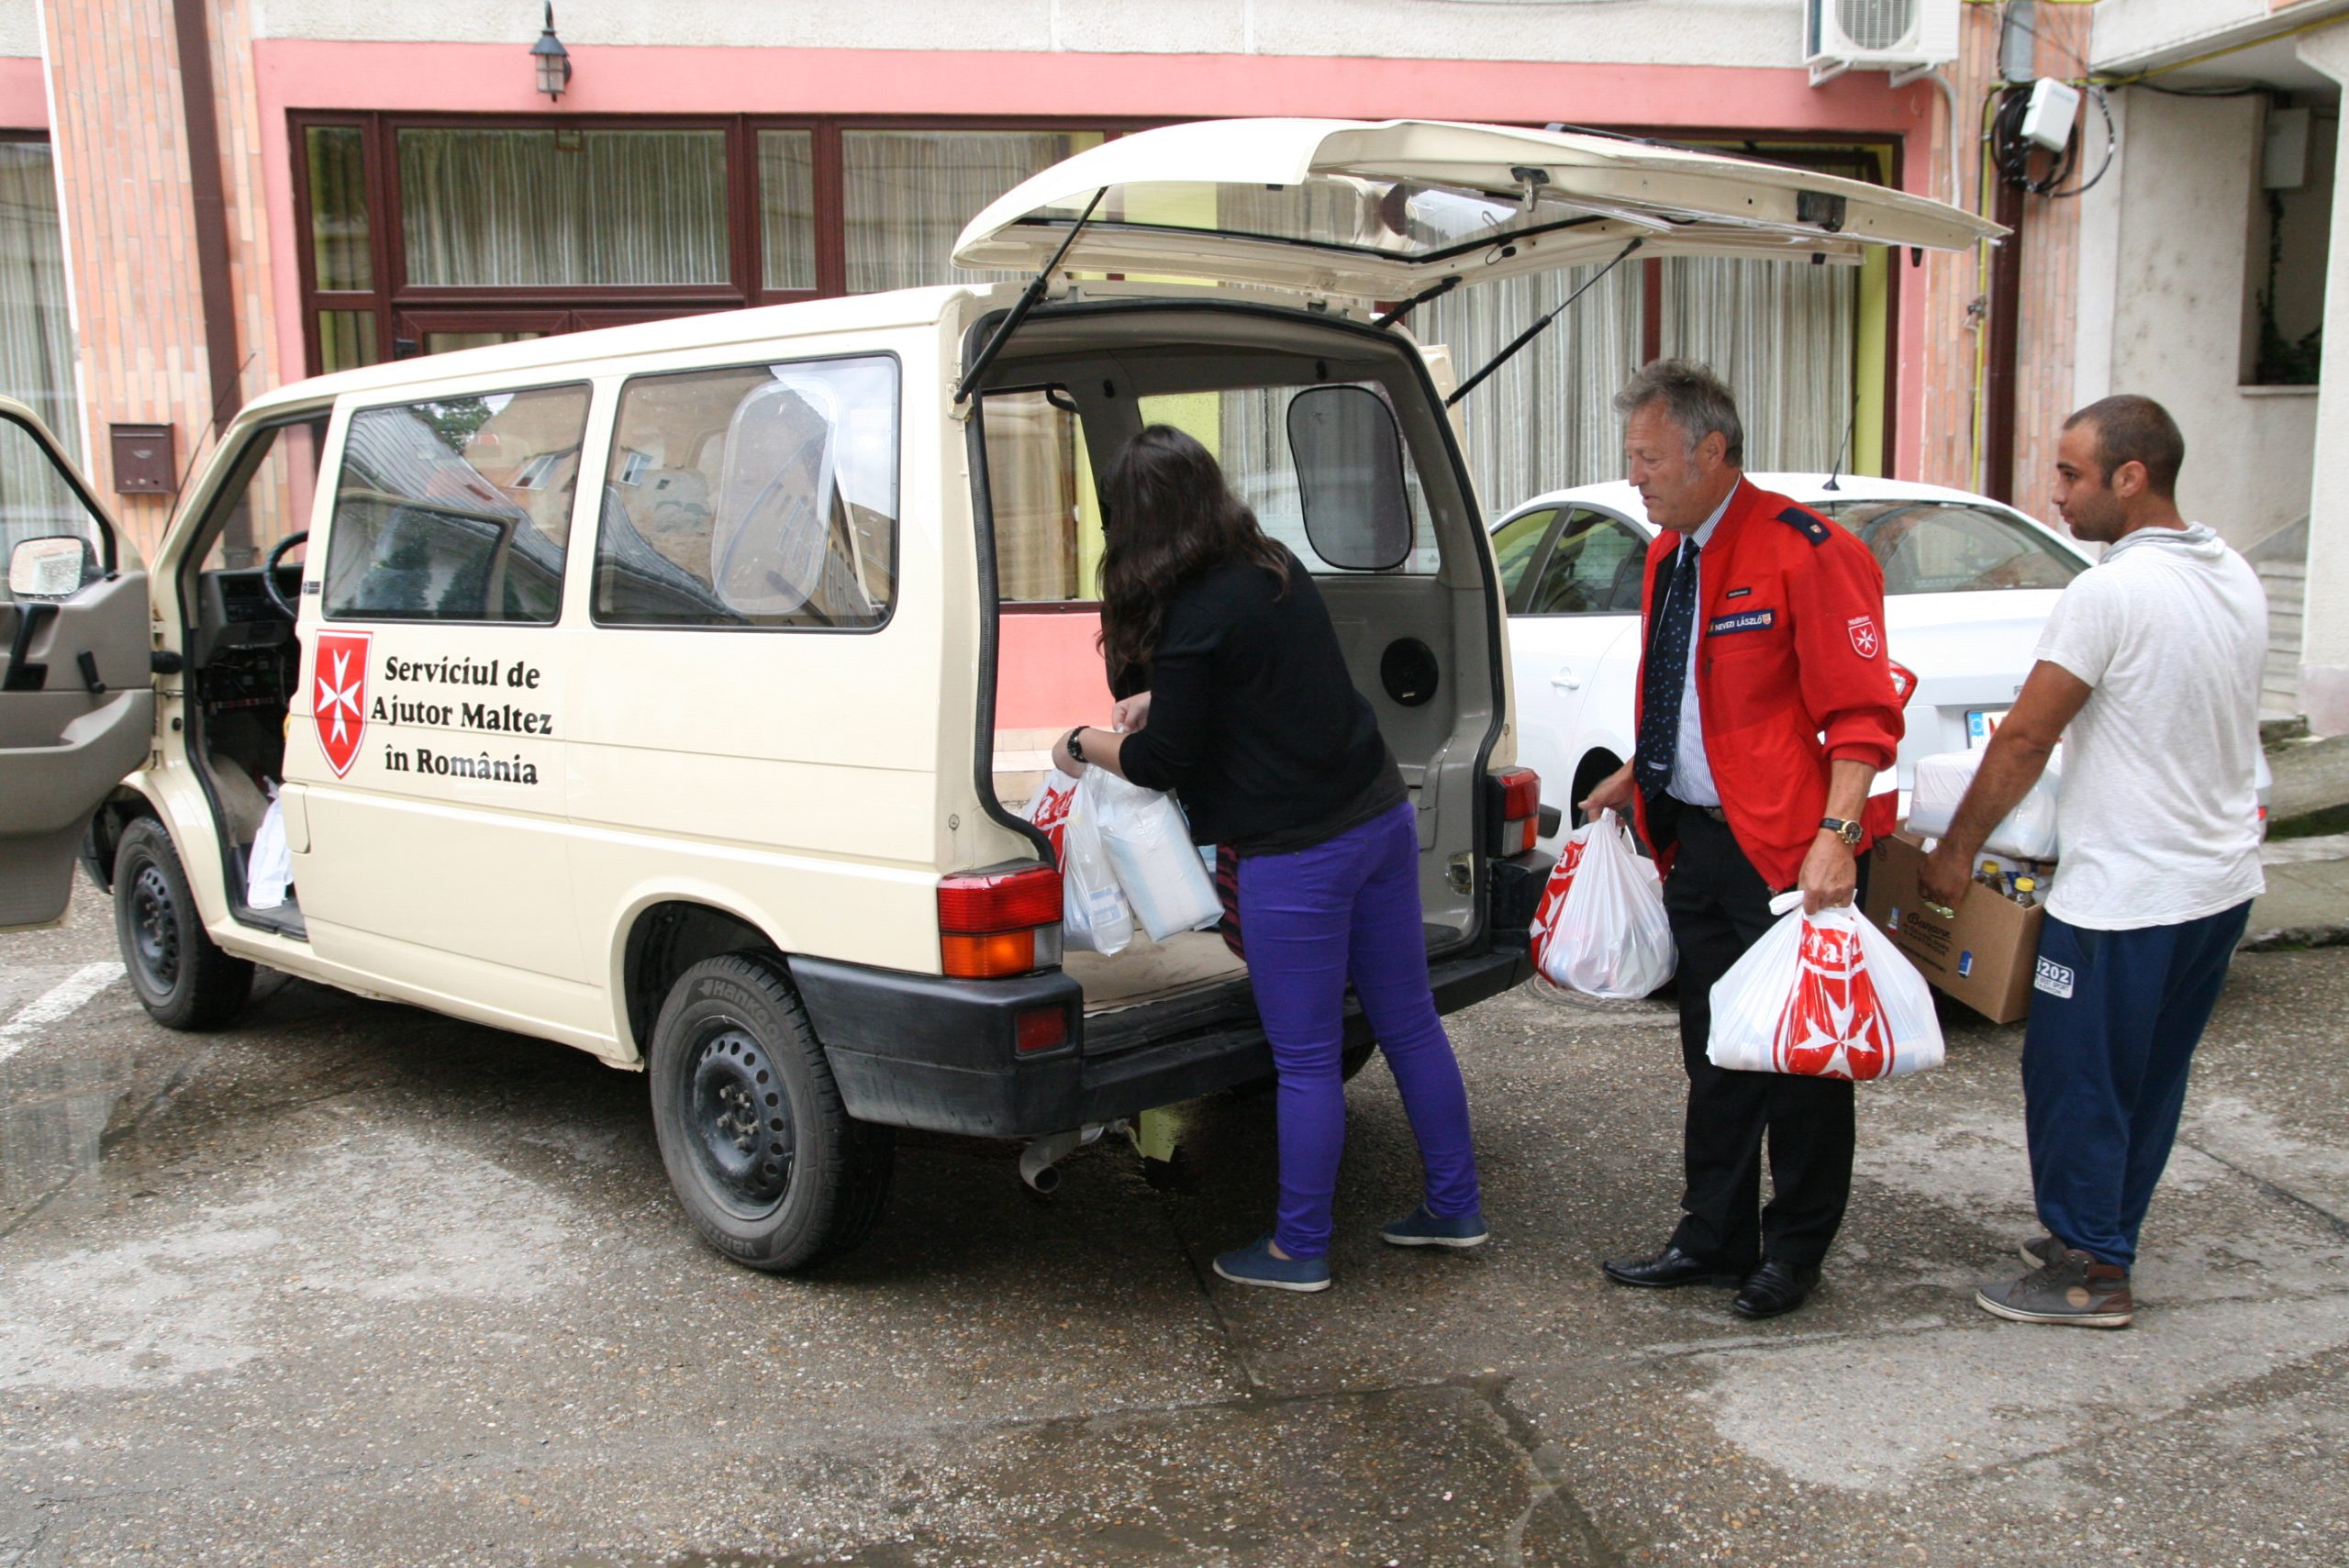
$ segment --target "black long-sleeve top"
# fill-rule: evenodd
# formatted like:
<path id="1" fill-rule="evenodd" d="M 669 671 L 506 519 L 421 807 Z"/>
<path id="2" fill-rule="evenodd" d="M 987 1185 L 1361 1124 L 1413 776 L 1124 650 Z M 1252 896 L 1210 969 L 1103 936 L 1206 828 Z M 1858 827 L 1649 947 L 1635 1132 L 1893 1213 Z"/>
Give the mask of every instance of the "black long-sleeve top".
<path id="1" fill-rule="evenodd" d="M 1226 562 L 1180 584 L 1167 603 L 1147 684 L 1152 695 L 1146 727 L 1123 740 L 1119 761 L 1129 780 L 1146 788 L 1179 791 L 1196 843 L 1232 843 L 1243 853 L 1287 852 L 1322 841 L 1400 803 L 1408 795 L 1370 706 L 1351 683 L 1326 606 L 1309 573 L 1286 550 L 1287 590 L 1262 567 L 1242 558 Z M 1130 678 L 1118 683 L 1117 696 L 1131 695 L 1146 683 Z"/>

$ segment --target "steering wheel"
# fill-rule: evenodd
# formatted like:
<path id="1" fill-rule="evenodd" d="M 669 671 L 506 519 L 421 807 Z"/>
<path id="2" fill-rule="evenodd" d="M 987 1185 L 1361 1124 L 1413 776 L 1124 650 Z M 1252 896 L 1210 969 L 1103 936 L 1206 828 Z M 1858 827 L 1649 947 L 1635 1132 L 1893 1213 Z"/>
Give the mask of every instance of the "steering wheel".
<path id="1" fill-rule="evenodd" d="M 306 543 L 308 532 L 305 530 L 286 536 L 270 551 L 264 562 L 262 586 L 269 600 L 291 623 L 298 621 L 297 606 L 284 596 L 278 584 L 277 572 L 283 558 L 291 550 Z"/>

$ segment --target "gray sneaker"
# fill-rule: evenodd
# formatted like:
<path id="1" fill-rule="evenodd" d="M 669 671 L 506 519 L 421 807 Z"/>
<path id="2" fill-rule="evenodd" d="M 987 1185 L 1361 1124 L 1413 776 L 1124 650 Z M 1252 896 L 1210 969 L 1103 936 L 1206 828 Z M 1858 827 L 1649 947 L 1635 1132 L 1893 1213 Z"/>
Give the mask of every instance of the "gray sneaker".
<path id="1" fill-rule="evenodd" d="M 2058 1259 L 2065 1249 L 2063 1243 L 2051 1234 L 2043 1234 L 2019 1243 L 2018 1252 L 2026 1267 L 2036 1270 L 2047 1266 Z"/>
<path id="2" fill-rule="evenodd" d="M 1977 1305 L 1994 1315 L 2019 1322 L 2109 1329 L 2128 1328 L 2133 1319 L 2133 1300 L 2126 1270 L 2098 1262 L 2088 1254 L 2076 1249 L 2064 1249 L 2054 1260 L 2006 1284 L 1984 1286 L 1976 1293 Z"/>

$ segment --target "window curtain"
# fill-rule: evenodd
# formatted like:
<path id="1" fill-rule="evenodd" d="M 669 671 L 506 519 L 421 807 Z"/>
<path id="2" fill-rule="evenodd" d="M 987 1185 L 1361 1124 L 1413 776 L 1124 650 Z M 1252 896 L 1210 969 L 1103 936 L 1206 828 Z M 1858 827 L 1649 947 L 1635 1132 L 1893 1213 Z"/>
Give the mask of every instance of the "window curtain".
<path id="1" fill-rule="evenodd" d="M 1487 519 L 1543 491 L 1620 476 L 1620 428 L 1610 400 L 1638 366 L 1642 335 L 1642 269 L 1627 261 L 1603 279 L 1542 334 L 1468 395 L 1459 408 L 1465 454 Z M 1424 341 L 1448 345 L 1456 378 L 1464 383 L 1521 331 L 1589 280 L 1598 268 L 1581 267 L 1464 286 L 1419 307 L 1408 323 Z"/>
<path id="2" fill-rule="evenodd" d="M 1661 343 L 1664 356 L 1699 359 L 1727 381 L 1737 399 L 1745 431 L 1745 465 L 1750 471 L 1828 471 L 1850 427 L 1854 410 L 1859 268 L 1692 257 L 1664 262 Z"/>
<path id="3" fill-rule="evenodd" d="M 729 278 L 725 135 L 718 130 L 623 130 L 414 128 L 398 133 L 400 203 L 409 284 L 495 286 L 723 284 Z"/>
<path id="4" fill-rule="evenodd" d="M 69 454 L 79 455 L 80 430 L 73 380 L 73 353 L 51 150 L 44 141 L 0 142 L 0 391 L 28 404 Z"/>
<path id="5" fill-rule="evenodd" d="M 846 131 L 841 136 L 847 283 L 849 293 L 1021 277 L 1021 272 L 957 268 L 950 261 L 954 241 L 966 223 L 990 203 L 1030 176 L 1100 139 L 1097 134 L 1005 131 Z"/>

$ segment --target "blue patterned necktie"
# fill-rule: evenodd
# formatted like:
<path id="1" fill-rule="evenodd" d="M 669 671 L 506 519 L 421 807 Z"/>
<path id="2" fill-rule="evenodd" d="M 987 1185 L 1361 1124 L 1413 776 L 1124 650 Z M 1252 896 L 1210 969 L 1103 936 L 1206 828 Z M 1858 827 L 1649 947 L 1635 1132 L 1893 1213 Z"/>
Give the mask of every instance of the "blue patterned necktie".
<path id="1" fill-rule="evenodd" d="M 1635 779 L 1642 794 L 1651 799 L 1662 793 L 1671 779 L 1676 757 L 1683 695 L 1695 622 L 1698 547 L 1693 538 L 1684 538 L 1677 550 L 1653 638 L 1642 668 L 1642 700 L 1635 750 Z"/>

